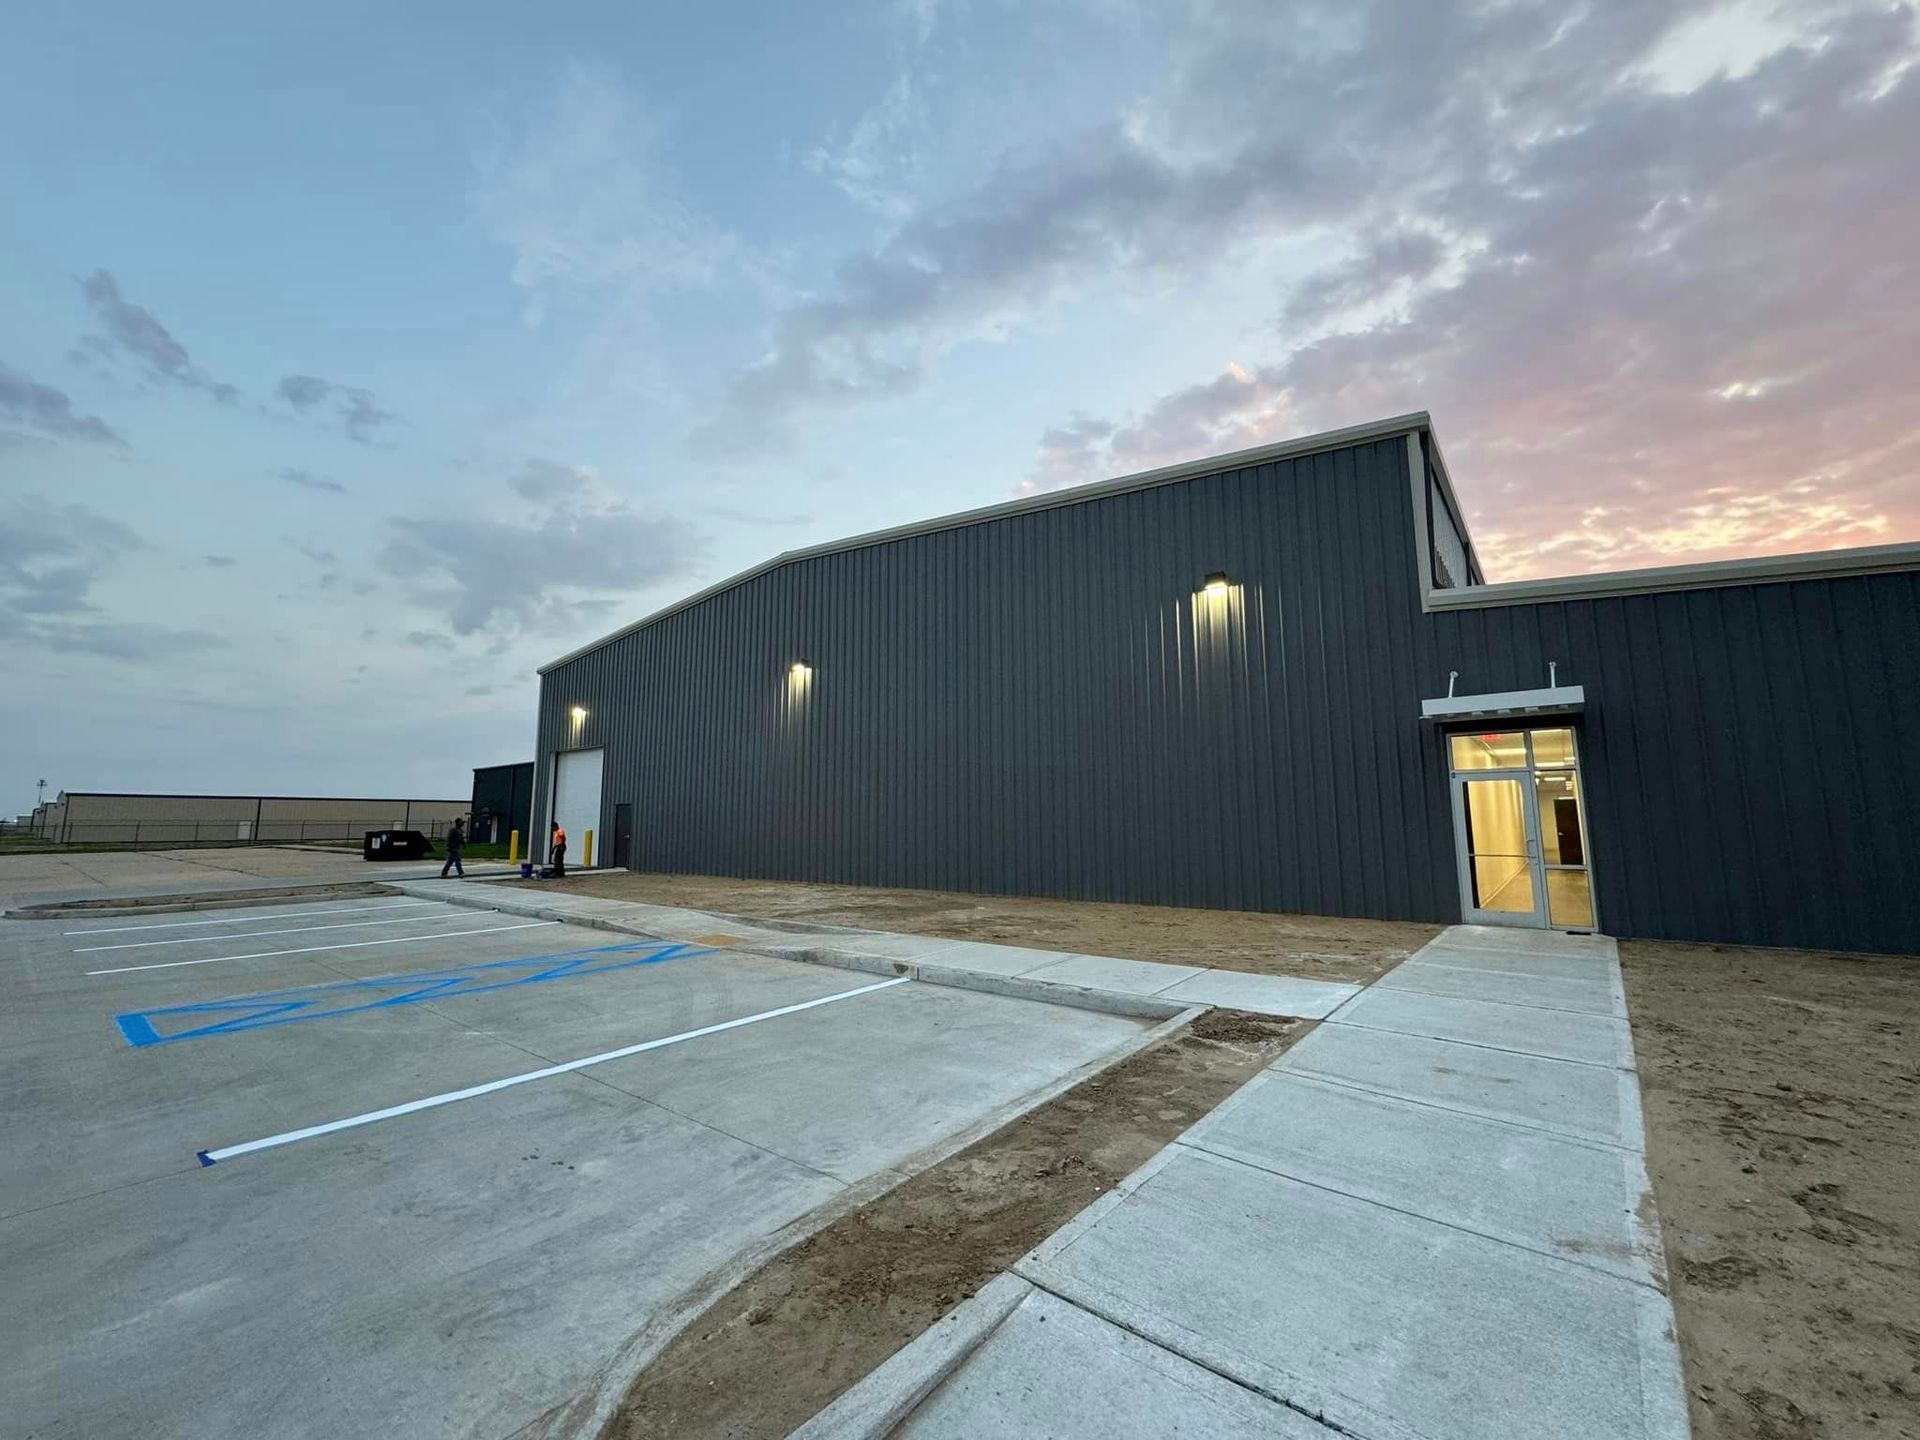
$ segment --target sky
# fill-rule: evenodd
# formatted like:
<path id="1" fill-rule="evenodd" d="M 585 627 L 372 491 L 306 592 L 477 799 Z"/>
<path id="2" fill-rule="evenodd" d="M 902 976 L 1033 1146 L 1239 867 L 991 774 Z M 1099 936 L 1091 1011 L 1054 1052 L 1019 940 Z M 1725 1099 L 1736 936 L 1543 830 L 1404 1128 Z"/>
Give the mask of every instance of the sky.
<path id="1" fill-rule="evenodd" d="M 74 3 L 14 10 L 0 80 L 0 810 L 67 789 L 464 796 L 472 767 L 531 757 L 538 664 L 780 550 L 1419 408 L 1430 411 L 1491 580 L 1920 540 L 1920 18 L 1909 4 L 1372 0 L 873 0 L 830 7 L 443 4 L 217 8 Z"/>

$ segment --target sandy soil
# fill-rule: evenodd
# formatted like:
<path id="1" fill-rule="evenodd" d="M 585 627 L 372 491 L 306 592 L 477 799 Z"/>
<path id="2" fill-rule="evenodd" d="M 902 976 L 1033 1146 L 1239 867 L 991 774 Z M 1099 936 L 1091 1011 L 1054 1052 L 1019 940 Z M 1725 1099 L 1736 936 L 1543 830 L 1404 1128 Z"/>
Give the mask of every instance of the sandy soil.
<path id="1" fill-rule="evenodd" d="M 615 872 L 540 883 L 604 896 L 739 915 L 976 940 L 1067 952 L 1205 965 L 1233 970 L 1349 982 L 1370 982 L 1432 938 L 1441 927 L 1429 924 L 917 891 L 707 877 Z"/>
<path id="2" fill-rule="evenodd" d="M 1844 1437 L 1920 1437 L 1920 957 L 1874 957 L 1623 941 L 1620 945 L 1644 1096 L 1652 1175 L 1665 1236 L 1696 1440 L 1840 1440 Z"/>
<path id="3" fill-rule="evenodd" d="M 680 1437 L 774 1440 L 786 1435 L 1167 1144 L 1311 1028 L 1308 1023 L 1215 1010 L 1180 1032 L 1096 1075 L 777 1256 L 689 1325 L 636 1380 L 602 1434 L 604 1440 Z"/>

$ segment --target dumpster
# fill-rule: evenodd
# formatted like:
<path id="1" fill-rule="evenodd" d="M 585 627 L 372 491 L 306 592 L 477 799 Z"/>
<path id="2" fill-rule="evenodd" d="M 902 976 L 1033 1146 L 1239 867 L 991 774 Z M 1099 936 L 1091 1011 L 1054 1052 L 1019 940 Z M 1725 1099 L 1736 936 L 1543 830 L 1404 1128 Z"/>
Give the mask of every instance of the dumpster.
<path id="1" fill-rule="evenodd" d="M 363 843 L 363 859 L 369 861 L 392 860 L 419 860 L 432 854 L 432 844 L 422 832 L 415 830 L 375 830 L 365 832 Z"/>

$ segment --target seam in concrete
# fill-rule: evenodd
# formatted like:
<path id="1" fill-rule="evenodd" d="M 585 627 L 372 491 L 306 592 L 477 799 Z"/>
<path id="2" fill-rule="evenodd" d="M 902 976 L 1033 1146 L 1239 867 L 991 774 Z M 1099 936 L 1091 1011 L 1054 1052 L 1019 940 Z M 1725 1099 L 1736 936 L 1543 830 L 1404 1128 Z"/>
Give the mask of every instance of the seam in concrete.
<path id="1" fill-rule="evenodd" d="M 1481 1228 L 1407 1208 L 1359 1191 L 1303 1176 L 1259 1161 L 1233 1147 L 1224 1147 L 1182 1137 L 1171 1143 L 1182 1148 L 1279 1178 L 1302 1186 L 1338 1196 L 1533 1254 L 1553 1262 L 1581 1269 L 1620 1283 L 1638 1285 L 1664 1295 L 1665 1289 L 1650 1278 L 1639 1278 L 1591 1263 L 1580 1256 L 1550 1249 L 1509 1234 Z"/>
<path id="2" fill-rule="evenodd" d="M 1372 987 L 1392 992 L 1419 995 L 1439 999 L 1461 999 L 1479 1003 L 1497 1004 L 1519 1009 L 1536 1010 L 1554 1014 L 1563 1014 L 1595 1019 L 1621 1021 L 1623 1017 L 1616 1014 L 1588 1009 L 1577 1009 L 1562 1005 L 1549 1005 L 1507 998 L 1497 998 L 1486 996 L 1464 996 L 1441 990 L 1431 990 L 1409 983 L 1388 984 L 1388 977 L 1383 977 Z M 1510 972 L 1481 972 L 1508 975 L 1512 978 L 1543 978 L 1515 975 Z"/>
<path id="3" fill-rule="evenodd" d="M 1413 1031 L 1366 1024 L 1349 1020 L 1335 1020 L 1330 1018 L 1322 1024 L 1333 1024 L 1345 1029 L 1395 1035 L 1534 1059 L 1617 1072 L 1635 1073 L 1629 1056 L 1628 1062 L 1583 1060 L 1563 1055 L 1555 1055 L 1533 1050 L 1523 1050 L 1462 1039 L 1456 1036 L 1438 1035 L 1423 1031 Z M 1610 1020 L 1623 1026 L 1627 1022 L 1601 1016 L 1581 1016 L 1585 1018 Z M 1425 992 L 1403 991 L 1397 993 L 1425 995 Z M 1504 1002 L 1477 1001 L 1472 1003 L 1499 1004 Z M 1450 999 L 1457 997 L 1433 996 L 1427 998 Z"/>
<path id="4" fill-rule="evenodd" d="M 1637 1106 L 1629 1111 L 1628 1100 L 1622 1100 L 1622 1132 L 1642 1137 L 1637 1143 L 1611 1140 L 1544 1121 L 1494 1115 L 1485 1111 L 1425 1098 L 1361 1083 L 1301 1065 L 1287 1065 L 1284 1055 L 1268 1070 L 1314 1080 L 1319 1083 L 1473 1118 L 1489 1119 L 1559 1138 L 1578 1140 L 1602 1147 L 1639 1154 L 1644 1153 L 1644 1144 Z M 1529 1055 L 1521 1058 L 1544 1060 L 1556 1064 L 1580 1064 L 1576 1062 Z M 1586 1066 L 1590 1069 L 1607 1069 L 1611 1067 Z M 1427 1040 L 1432 1037 L 1408 1037 Z M 1460 1042 L 1438 1041 L 1447 1044 Z"/>
<path id="5" fill-rule="evenodd" d="M 1603 1153 L 1642 1154 L 1636 1147 L 1586 1135 L 1567 1132 L 1512 1117 L 1471 1110 L 1375 1088 L 1349 1080 L 1303 1069 L 1290 1069 L 1276 1063 L 1267 1067 L 1204 1118 L 1215 1119 L 1231 1112 L 1253 1093 L 1257 1082 L 1266 1077 L 1291 1083 L 1345 1091 L 1416 1108 L 1433 1110 L 1532 1135 L 1542 1135 L 1573 1146 Z"/>
<path id="6" fill-rule="evenodd" d="M 35 1214 L 174 1177 L 198 1173 L 202 1167 L 196 1163 L 190 1165 L 128 1180 L 119 1184 L 54 1200 L 23 1210 L 0 1215 L 0 1226 Z"/>
<path id="7" fill-rule="evenodd" d="M 1067 1296 L 1041 1280 L 1022 1275 L 1022 1279 L 1034 1289 L 1118 1329 L 1164 1352 L 1208 1372 L 1240 1389 L 1296 1414 L 1336 1435 L 1350 1437 L 1354 1440 L 1429 1440 L 1384 1417 L 1376 1417 L 1376 1422 L 1390 1427 L 1381 1431 L 1355 1431 L 1329 1418 L 1324 1414 L 1232 1373 L 1202 1356 L 1179 1349 L 1139 1330 L 1120 1317 L 1082 1300 Z M 1372 1411 L 1361 1403 L 1343 1395 L 1358 1409 Z"/>

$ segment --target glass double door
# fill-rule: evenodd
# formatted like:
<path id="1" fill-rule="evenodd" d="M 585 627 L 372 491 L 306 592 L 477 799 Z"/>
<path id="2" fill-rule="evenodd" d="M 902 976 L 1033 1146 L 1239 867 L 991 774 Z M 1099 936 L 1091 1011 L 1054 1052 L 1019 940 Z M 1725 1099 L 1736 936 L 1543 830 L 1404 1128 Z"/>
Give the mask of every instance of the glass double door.
<path id="1" fill-rule="evenodd" d="M 1589 870 L 1584 802 L 1574 732 L 1565 728 L 1454 734 L 1447 737 L 1463 915 L 1468 922 L 1588 930 L 1597 925 Z"/>

